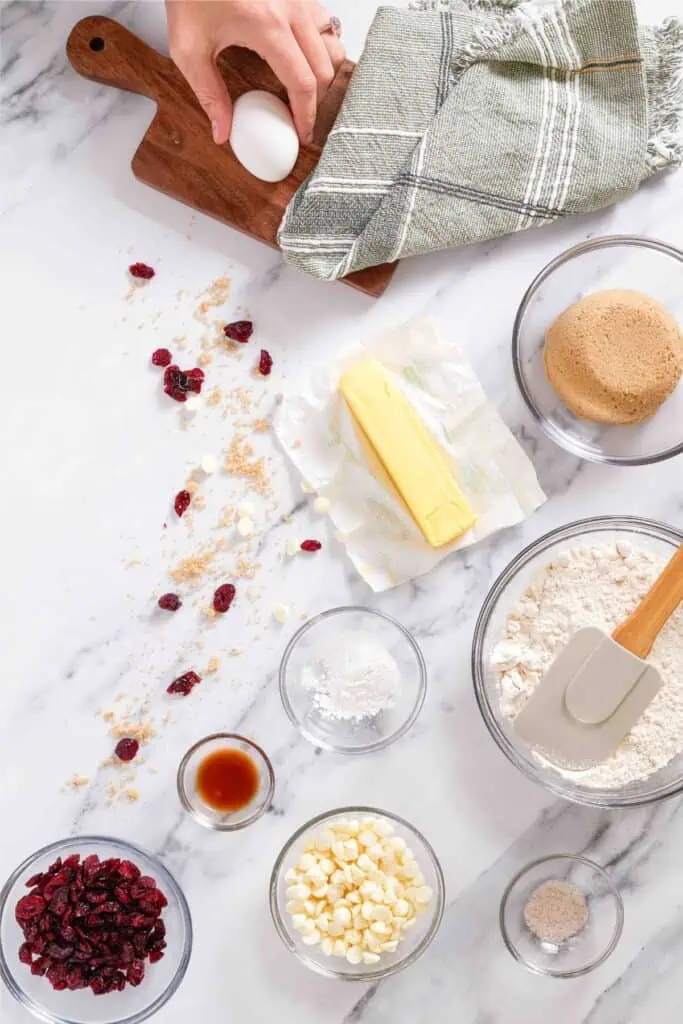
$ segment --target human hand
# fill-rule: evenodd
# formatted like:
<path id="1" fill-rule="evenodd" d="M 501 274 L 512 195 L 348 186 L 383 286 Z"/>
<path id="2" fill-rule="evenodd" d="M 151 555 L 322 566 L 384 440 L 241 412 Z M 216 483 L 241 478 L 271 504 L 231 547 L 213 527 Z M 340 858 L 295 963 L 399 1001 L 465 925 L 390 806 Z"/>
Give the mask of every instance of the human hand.
<path id="1" fill-rule="evenodd" d="M 318 103 L 331 83 L 346 54 L 328 13 L 316 0 L 166 0 L 169 41 L 171 56 L 191 87 L 210 120 L 214 141 L 221 146 L 228 140 L 232 121 L 232 102 L 216 64 L 217 55 L 229 45 L 239 45 L 257 52 L 270 66 L 287 90 L 294 122 L 301 141 L 305 144 L 311 141 Z"/>

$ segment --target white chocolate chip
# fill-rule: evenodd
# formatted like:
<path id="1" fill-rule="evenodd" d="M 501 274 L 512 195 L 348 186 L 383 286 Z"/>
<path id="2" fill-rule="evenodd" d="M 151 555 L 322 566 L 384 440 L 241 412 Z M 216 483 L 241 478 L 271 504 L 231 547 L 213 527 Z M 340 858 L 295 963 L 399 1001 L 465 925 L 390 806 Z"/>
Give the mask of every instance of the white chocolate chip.
<path id="1" fill-rule="evenodd" d="M 325 956 L 331 956 L 333 952 L 334 946 L 334 942 L 331 938 L 327 937 L 322 940 L 321 945 L 321 950 Z"/>
<path id="2" fill-rule="evenodd" d="M 193 395 L 186 400 L 183 407 L 183 411 L 188 413 L 193 414 L 197 412 L 201 406 L 201 399 L 197 395 Z"/>
<path id="3" fill-rule="evenodd" d="M 362 958 L 364 964 L 369 965 L 375 964 L 379 962 L 381 958 L 378 954 L 370 952 L 363 952 Z"/>
<path id="4" fill-rule="evenodd" d="M 278 623 L 283 624 L 288 620 L 290 614 L 290 606 L 280 603 L 273 607 L 273 616 Z"/>
<path id="5" fill-rule="evenodd" d="M 300 542 L 296 539 L 291 537 L 287 539 L 285 546 L 286 554 L 291 557 L 295 556 L 300 550 Z"/>
<path id="6" fill-rule="evenodd" d="M 308 494 L 314 493 L 314 489 L 309 485 L 305 479 L 301 479 L 301 489 L 303 493 Z"/>
<path id="7" fill-rule="evenodd" d="M 330 503 L 328 499 L 322 496 L 318 496 L 314 502 L 314 511 L 320 515 L 325 515 L 329 512 L 330 508 Z"/>
<path id="8" fill-rule="evenodd" d="M 237 520 L 237 530 L 240 535 L 245 538 L 250 537 L 254 531 L 254 523 L 249 517 L 243 517 Z"/>
<path id="9" fill-rule="evenodd" d="M 217 462 L 215 457 L 210 454 L 206 454 L 201 459 L 200 465 L 204 473 L 209 475 L 215 473 L 217 468 Z"/>
<path id="10" fill-rule="evenodd" d="M 346 958 L 349 963 L 354 964 L 360 964 L 362 961 L 362 952 L 359 946 L 350 946 L 346 951 Z"/>
<path id="11" fill-rule="evenodd" d="M 244 518 L 253 518 L 255 511 L 253 504 L 247 501 L 240 503 L 237 509 L 238 516 Z"/>
<path id="12" fill-rule="evenodd" d="M 311 932 L 307 934 L 302 936 L 302 941 L 307 945 L 315 945 L 321 941 L 321 935 L 319 931 L 314 928 Z"/>

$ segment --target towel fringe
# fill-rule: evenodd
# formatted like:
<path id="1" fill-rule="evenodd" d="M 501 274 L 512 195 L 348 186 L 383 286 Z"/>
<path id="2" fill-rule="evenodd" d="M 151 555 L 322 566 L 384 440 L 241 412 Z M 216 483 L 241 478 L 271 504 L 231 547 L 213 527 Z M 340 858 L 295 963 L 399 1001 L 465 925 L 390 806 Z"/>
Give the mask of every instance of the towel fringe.
<path id="1" fill-rule="evenodd" d="M 679 166 L 683 161 L 683 22 L 673 17 L 667 19 L 653 29 L 654 41 L 658 52 L 659 62 L 649 76 L 648 88 L 650 108 L 650 124 L 651 134 L 648 142 L 646 163 L 650 173 L 654 173 L 668 166 Z"/>

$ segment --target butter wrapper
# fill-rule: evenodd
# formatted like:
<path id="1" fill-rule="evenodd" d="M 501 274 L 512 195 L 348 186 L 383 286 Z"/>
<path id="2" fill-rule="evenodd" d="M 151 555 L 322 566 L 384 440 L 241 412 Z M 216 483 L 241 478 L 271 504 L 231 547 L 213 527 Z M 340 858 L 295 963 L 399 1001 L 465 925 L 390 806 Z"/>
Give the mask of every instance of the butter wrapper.
<path id="1" fill-rule="evenodd" d="M 444 341 L 433 318 L 425 317 L 383 332 L 312 371 L 295 392 L 285 396 L 276 413 L 273 426 L 282 447 L 310 487 L 331 502 L 329 514 L 357 571 L 377 593 L 426 573 L 450 553 L 475 544 L 496 531 L 520 523 L 546 501 L 530 461 L 487 398 L 472 368 L 453 343 Z M 376 358 L 392 373 L 451 461 L 455 478 L 478 518 L 474 526 L 452 544 L 436 550 L 429 545 L 359 434 L 337 385 L 342 372 L 366 358 Z"/>

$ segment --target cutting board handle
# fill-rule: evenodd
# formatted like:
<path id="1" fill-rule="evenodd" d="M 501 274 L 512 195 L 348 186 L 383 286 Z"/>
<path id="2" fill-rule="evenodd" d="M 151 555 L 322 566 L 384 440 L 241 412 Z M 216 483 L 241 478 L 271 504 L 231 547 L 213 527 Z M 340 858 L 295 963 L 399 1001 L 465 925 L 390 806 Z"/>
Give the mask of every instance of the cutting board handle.
<path id="1" fill-rule="evenodd" d="M 97 15 L 84 18 L 75 25 L 68 38 L 66 49 L 68 58 L 75 70 L 85 77 L 103 84 L 144 95 L 157 100 L 172 79 L 177 79 L 178 73 L 172 61 L 148 45 L 116 21 L 106 17 Z"/>
<path id="2" fill-rule="evenodd" d="M 683 545 L 681 545 L 642 601 L 625 622 L 615 630 L 612 635 L 614 640 L 627 650 L 643 659 L 647 657 L 660 631 L 683 599 Z"/>

